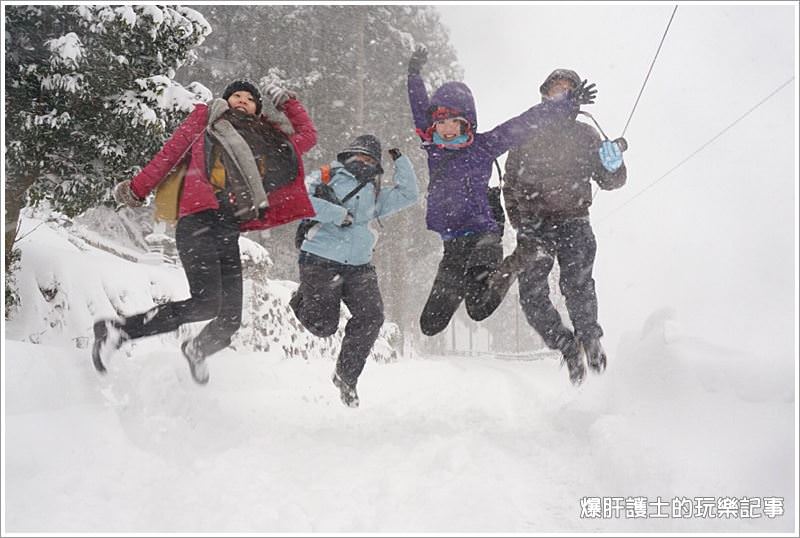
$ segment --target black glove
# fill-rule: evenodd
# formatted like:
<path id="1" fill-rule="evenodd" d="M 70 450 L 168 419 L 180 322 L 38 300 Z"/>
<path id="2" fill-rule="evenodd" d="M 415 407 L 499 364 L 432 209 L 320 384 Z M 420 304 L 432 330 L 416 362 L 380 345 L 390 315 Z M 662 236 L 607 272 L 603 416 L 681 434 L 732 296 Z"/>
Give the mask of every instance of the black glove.
<path id="1" fill-rule="evenodd" d="M 427 62 L 428 54 L 427 48 L 423 45 L 418 45 L 415 49 L 410 58 L 408 64 L 408 74 L 419 75 L 421 71 L 422 66 Z"/>
<path id="2" fill-rule="evenodd" d="M 395 161 L 402 155 L 400 150 L 397 148 L 392 148 L 388 150 L 388 152 L 394 161 Z"/>
<path id="3" fill-rule="evenodd" d="M 572 90 L 571 95 L 575 102 L 581 105 L 593 104 L 597 91 L 594 83 L 587 85 L 588 80 L 584 79 L 575 90 Z"/>
<path id="4" fill-rule="evenodd" d="M 352 225 L 353 223 L 354 218 L 352 214 L 348 211 L 344 219 L 340 225 L 340 227 L 347 227 Z"/>

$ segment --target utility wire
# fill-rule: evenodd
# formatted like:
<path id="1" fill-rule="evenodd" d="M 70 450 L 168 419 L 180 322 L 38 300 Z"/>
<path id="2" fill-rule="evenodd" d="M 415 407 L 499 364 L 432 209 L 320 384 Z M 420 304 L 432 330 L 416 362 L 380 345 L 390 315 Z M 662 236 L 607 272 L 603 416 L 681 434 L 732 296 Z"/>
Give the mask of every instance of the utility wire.
<path id="1" fill-rule="evenodd" d="M 630 203 L 678 168 L 715 141 L 734 126 L 780 91 L 794 80 L 794 75 L 742 115 L 705 143 L 687 157 L 650 184 L 631 198 L 598 221 L 599 223 L 604 221 Z"/>
<path id="2" fill-rule="evenodd" d="M 675 5 L 667 26 L 662 37 L 659 45 L 638 95 L 632 110 L 622 132 L 621 137 L 624 137 L 626 131 L 629 125 L 645 87 L 665 39 L 673 19 L 678 8 L 678 5 Z"/>

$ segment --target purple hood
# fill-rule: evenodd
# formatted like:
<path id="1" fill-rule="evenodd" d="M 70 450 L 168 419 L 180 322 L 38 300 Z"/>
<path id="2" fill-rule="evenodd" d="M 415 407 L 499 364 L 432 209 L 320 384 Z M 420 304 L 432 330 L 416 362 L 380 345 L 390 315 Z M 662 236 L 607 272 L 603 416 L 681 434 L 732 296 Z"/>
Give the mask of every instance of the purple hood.
<path id="1" fill-rule="evenodd" d="M 473 131 L 477 128 L 477 121 L 474 98 L 469 88 L 463 82 L 447 82 L 435 91 L 431 99 L 429 108 L 434 108 L 440 106 L 461 110 L 464 114 L 464 116 L 471 124 Z"/>

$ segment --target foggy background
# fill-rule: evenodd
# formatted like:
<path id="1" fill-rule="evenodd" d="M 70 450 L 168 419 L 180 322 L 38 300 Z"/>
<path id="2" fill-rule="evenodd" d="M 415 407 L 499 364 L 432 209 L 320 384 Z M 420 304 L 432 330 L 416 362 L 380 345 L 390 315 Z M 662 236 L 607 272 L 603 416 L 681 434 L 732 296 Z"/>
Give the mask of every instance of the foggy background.
<path id="1" fill-rule="evenodd" d="M 729 348 L 750 350 L 770 368 L 780 366 L 787 376 L 793 373 L 794 301 L 796 177 L 795 165 L 797 85 L 793 81 L 714 142 L 650 188 L 653 183 L 796 74 L 794 12 L 791 6 L 688 5 L 680 4 L 625 136 L 631 148 L 625 153 L 629 181 L 620 191 L 598 192 L 590 214 L 599 246 L 595 266 L 600 322 L 606 332 L 606 347 L 612 353 L 622 333 L 639 329 L 647 317 L 662 308 L 672 309 L 675 321 L 688 334 Z M 487 130 L 539 100 L 538 86 L 554 68 L 570 68 L 598 86 L 597 103 L 585 107 L 612 139 L 621 134 L 671 15 L 674 5 L 503 6 L 438 6 L 477 104 L 479 130 Z"/>
<path id="2" fill-rule="evenodd" d="M 197 101 L 219 94 L 233 80 L 246 77 L 263 87 L 273 81 L 297 92 L 319 130 L 318 145 L 304 157 L 307 173 L 328 162 L 357 135 L 368 132 L 379 136 L 385 148 L 398 147 L 413 160 L 423 191 L 427 185 L 427 166 L 411 121 L 405 84 L 408 56 L 420 42 L 432 51 L 422 74 L 431 91 L 447 80 L 465 80 L 476 95 L 479 131 L 487 130 L 539 102 L 538 86 L 553 68 L 571 68 L 598 85 L 598 103 L 587 107 L 612 138 L 620 135 L 673 9 L 672 5 L 199 5 L 189 9 L 177 7 L 162 26 L 163 13 L 155 7 L 88 8 L 11 6 L 7 102 L 8 173 L 6 179 L 6 269 L 10 273 L 15 225 L 25 204 L 45 202 L 68 218 L 79 217 L 104 228 L 127 227 L 126 245 L 142 253 L 153 249 L 144 239 L 152 230 L 151 207 L 92 216 L 97 205 L 111 206 L 111 188 L 137 171 Z M 796 5 L 685 5 L 680 6 L 627 133 L 628 186 L 619 191 L 597 193 L 592 213 L 598 248 L 595 272 L 605 343 L 611 357 L 627 333 L 636 334 L 653 320 L 668 321 L 672 331 L 737 356 L 756 356 L 780 379 L 793 367 L 795 223 L 796 213 L 796 35 L 794 29 Z M 459 311 L 447 331 L 431 339 L 421 336 L 417 323 L 441 255 L 441 238 L 424 228 L 424 202 L 376 225 L 380 235 L 374 257 L 388 319 L 399 327 L 399 350 L 428 353 L 535 352 L 542 342 L 521 318 L 515 287 L 495 314 L 478 324 Z M 247 235 L 268 250 L 274 263 L 263 278 L 297 280 L 297 252 L 293 246 L 294 224 Z M 87 54 L 80 62 L 51 58 L 47 43 L 64 43 L 64 31 L 81 32 Z M 104 9 L 111 31 L 105 37 L 86 26 L 82 13 Z M 116 100 L 143 77 L 154 87 L 121 106 Z M 146 33 L 150 24 L 158 42 L 113 39 L 131 33 Z M 74 79 L 88 81 L 80 93 L 67 88 Z M 515 245 L 511 229 L 505 239 L 507 254 Z M 278 121 L 283 117 L 266 105 L 265 112 Z M 739 122 L 741 116 L 775 93 Z M 391 165 L 383 181 L 391 182 Z"/>

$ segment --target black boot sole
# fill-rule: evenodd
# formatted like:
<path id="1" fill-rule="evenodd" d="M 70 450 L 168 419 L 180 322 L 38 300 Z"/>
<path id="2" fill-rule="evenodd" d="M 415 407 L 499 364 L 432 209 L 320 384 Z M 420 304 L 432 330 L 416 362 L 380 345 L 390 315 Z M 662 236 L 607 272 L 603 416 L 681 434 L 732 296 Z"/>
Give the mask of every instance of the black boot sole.
<path id="1" fill-rule="evenodd" d="M 97 372 L 105 374 L 107 371 L 100 357 L 100 349 L 102 345 L 108 337 L 108 331 L 107 333 L 105 322 L 101 321 L 94 324 L 93 328 L 95 339 L 92 351 L 92 359 L 94 367 Z"/>

